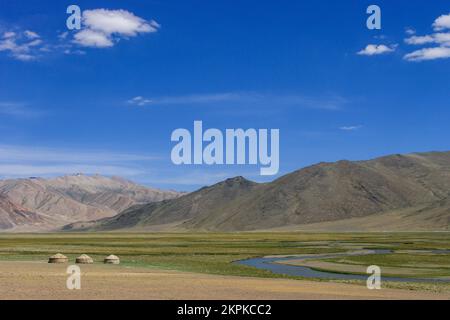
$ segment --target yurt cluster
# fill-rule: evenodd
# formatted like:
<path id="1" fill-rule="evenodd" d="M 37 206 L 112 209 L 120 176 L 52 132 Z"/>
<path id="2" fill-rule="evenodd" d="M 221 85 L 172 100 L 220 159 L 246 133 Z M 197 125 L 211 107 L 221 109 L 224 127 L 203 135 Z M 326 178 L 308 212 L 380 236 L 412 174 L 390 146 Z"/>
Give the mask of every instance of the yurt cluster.
<path id="1" fill-rule="evenodd" d="M 48 263 L 66 263 L 70 260 L 66 256 L 60 253 L 57 253 L 49 258 Z M 74 261 L 78 264 L 91 264 L 95 261 L 92 258 L 85 254 L 83 254 L 78 257 Z M 106 264 L 119 264 L 120 260 L 117 256 L 113 255 L 109 255 L 102 261 Z"/>

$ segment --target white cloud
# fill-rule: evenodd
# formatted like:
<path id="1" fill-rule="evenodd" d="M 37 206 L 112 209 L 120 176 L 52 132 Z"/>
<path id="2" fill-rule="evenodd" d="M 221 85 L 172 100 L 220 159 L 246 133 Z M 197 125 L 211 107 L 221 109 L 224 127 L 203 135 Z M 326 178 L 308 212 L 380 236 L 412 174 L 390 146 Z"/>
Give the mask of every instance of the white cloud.
<path id="1" fill-rule="evenodd" d="M 82 15 L 82 30 L 76 31 L 72 39 L 68 39 L 70 33 L 66 31 L 58 32 L 56 42 L 46 41 L 35 31 L 29 30 L 22 30 L 6 31 L 0 34 L 0 52 L 4 52 L 9 56 L 17 60 L 24 61 L 31 61 L 40 59 L 46 53 L 53 52 L 58 53 L 82 55 L 87 52 L 74 48 L 78 46 L 100 48 L 106 48 L 111 47 L 121 40 L 147 33 L 157 32 L 161 28 L 160 24 L 153 20 L 148 21 L 135 15 L 131 12 L 123 10 L 92 9 L 94 10 L 85 10 Z"/>
<path id="2" fill-rule="evenodd" d="M 141 18 L 126 10 L 117 10 L 96 9 L 92 10 L 85 10 L 83 13 L 83 22 L 87 28 L 101 32 L 107 35 L 115 33 L 128 36 L 135 36 L 139 33 L 156 32 L 158 27 L 157 25 L 153 25 Z"/>
<path id="3" fill-rule="evenodd" d="M 450 29 L 450 12 L 449 14 L 443 15 L 442 15 L 436 19 L 432 25 L 435 31 L 440 31 L 446 29 Z"/>
<path id="4" fill-rule="evenodd" d="M 415 36 L 415 35 L 405 39 L 405 43 L 412 45 L 423 45 L 432 44 L 439 45 L 436 47 L 431 47 L 419 49 L 404 55 L 404 59 L 408 61 L 421 61 L 441 59 L 450 58 L 450 32 L 436 32 L 435 33 L 421 36 Z M 450 14 L 442 15 L 435 20 L 432 26 L 435 31 L 442 31 L 450 28 Z"/>
<path id="5" fill-rule="evenodd" d="M 440 44 L 446 46 L 450 46 L 450 33 L 436 33 L 434 34 L 422 36 L 413 36 L 405 39 L 405 43 L 412 45 L 420 45 L 432 43 Z"/>
<path id="6" fill-rule="evenodd" d="M 134 105 L 143 106 L 147 105 L 153 102 L 152 101 L 152 100 L 144 98 L 141 96 L 137 96 L 127 101 L 127 103 Z"/>
<path id="7" fill-rule="evenodd" d="M 142 33 L 149 33 L 156 32 L 161 26 L 154 20 L 149 21 L 137 16 L 130 12 L 125 10 L 92 9 L 83 11 L 83 25 L 84 29 L 75 34 L 75 43 L 82 46 L 91 47 L 104 48 L 113 46 L 119 39 L 125 38 L 134 37 Z"/>
<path id="8" fill-rule="evenodd" d="M 356 53 L 359 55 L 363 55 L 370 56 L 383 54 L 388 53 L 395 51 L 395 46 L 388 47 L 388 46 L 381 44 L 382 45 L 369 44 L 363 49 Z"/>
<path id="9" fill-rule="evenodd" d="M 437 59 L 450 58 L 450 47 L 434 47 L 432 48 L 426 48 L 414 51 L 414 52 L 409 53 L 404 56 L 404 59 L 410 61 L 418 61 L 433 60 Z"/>
<path id="10" fill-rule="evenodd" d="M 13 37 L 17 34 L 15 32 L 9 31 L 10 32 L 5 32 L 3 33 L 3 37 L 4 39 Z"/>
<path id="11" fill-rule="evenodd" d="M 438 43 L 445 46 L 450 46 L 450 33 L 438 33 L 434 34 L 434 36 L 436 43 Z"/>
<path id="12" fill-rule="evenodd" d="M 52 52 L 52 48 L 50 46 L 46 45 L 39 48 L 40 53 L 41 52 Z"/>
<path id="13" fill-rule="evenodd" d="M 66 39 L 69 34 L 66 30 L 65 32 L 62 32 L 58 34 L 58 38 L 61 40 L 62 40 Z"/>
<path id="14" fill-rule="evenodd" d="M 364 126 L 360 125 L 353 125 L 351 126 L 345 126 L 339 127 L 340 130 L 347 131 L 355 131 L 360 129 Z"/>
<path id="15" fill-rule="evenodd" d="M 35 39 L 40 37 L 36 32 L 28 30 L 24 31 L 25 36 L 29 39 Z"/>
<path id="16" fill-rule="evenodd" d="M 85 29 L 75 34 L 74 38 L 74 42 L 82 46 L 90 47 L 94 47 L 101 48 L 110 47 L 114 45 L 110 37 L 109 37 L 103 33 L 87 29 Z"/>
<path id="17" fill-rule="evenodd" d="M 65 51 L 64 49 L 64 54 L 71 55 L 85 55 L 86 53 L 85 51 L 81 50 L 76 50 L 66 49 Z"/>
<path id="18" fill-rule="evenodd" d="M 430 35 L 427 35 L 423 36 L 413 36 L 405 39 L 405 41 L 407 44 L 418 45 L 430 43 L 434 42 L 434 37 Z"/>
<path id="19" fill-rule="evenodd" d="M 26 42 L 26 46 L 31 47 L 40 46 L 38 45 L 42 44 L 42 40 L 38 39 L 36 39 L 34 40 L 27 43 Z"/>
<path id="20" fill-rule="evenodd" d="M 272 108 L 293 106 L 313 109 L 334 110 L 339 110 L 344 104 L 348 103 L 347 99 L 339 96 L 317 97 L 310 97 L 297 94 L 290 94 L 282 95 L 248 92 L 227 92 L 223 93 L 214 93 L 192 94 L 173 96 L 164 96 L 148 98 L 141 96 L 137 96 L 127 101 L 127 103 L 142 106 L 150 104 L 155 105 L 208 105 L 227 104 L 231 106 L 252 105 L 256 107 L 268 107 Z"/>
<path id="21" fill-rule="evenodd" d="M 16 60 L 25 61 L 32 61 L 37 59 L 37 57 L 29 54 L 22 54 L 18 53 L 13 55 Z"/>
<path id="22" fill-rule="evenodd" d="M 36 60 L 39 56 L 38 52 L 42 52 L 41 48 L 46 48 L 43 42 L 40 38 L 38 34 L 29 30 L 27 30 L 22 33 L 18 34 L 14 32 L 10 31 L 3 33 L 3 39 L 0 40 L 0 51 L 7 52 L 11 55 L 10 56 L 17 60 L 25 61 L 29 61 Z"/>
<path id="23" fill-rule="evenodd" d="M 18 50 L 18 46 L 17 45 L 13 39 L 8 38 L 4 40 L 1 40 L 0 43 L 0 51 L 13 51 Z"/>
<path id="24" fill-rule="evenodd" d="M 414 35 L 416 32 L 416 30 L 410 27 L 406 27 L 408 28 L 405 28 L 405 33 L 409 35 Z"/>

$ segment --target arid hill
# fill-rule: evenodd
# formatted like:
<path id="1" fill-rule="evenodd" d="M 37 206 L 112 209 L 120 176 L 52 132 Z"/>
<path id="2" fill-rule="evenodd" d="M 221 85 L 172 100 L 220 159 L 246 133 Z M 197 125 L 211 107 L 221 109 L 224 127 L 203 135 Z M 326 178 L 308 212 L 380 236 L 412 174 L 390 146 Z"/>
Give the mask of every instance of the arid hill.
<path id="1" fill-rule="evenodd" d="M 97 175 L 92 176 L 77 174 L 72 176 L 65 176 L 52 179 L 33 178 L 21 179 L 0 180 L 0 229 L 5 229 L 21 231 L 37 231 L 54 229 L 75 221 L 93 220 L 112 216 L 134 205 L 174 198 L 181 195 L 174 191 L 166 191 L 144 187 L 123 179 L 114 177 L 110 178 Z"/>
<path id="2" fill-rule="evenodd" d="M 277 228 L 288 229 L 302 227 L 307 230 L 307 225 L 327 222 L 346 221 L 388 213 L 402 212 L 401 221 L 397 221 L 397 230 L 412 230 L 416 229 L 439 230 L 448 230 L 450 222 L 450 152 L 432 152 L 402 155 L 393 155 L 366 161 L 340 161 L 333 163 L 320 163 L 288 174 L 270 183 L 258 184 L 239 177 L 233 178 L 175 199 L 131 207 L 116 216 L 93 221 L 68 225 L 64 230 L 189 230 L 234 231 L 261 230 Z M 376 230 L 388 229 L 392 221 L 387 218 L 378 223 Z M 398 220 L 399 216 L 390 214 L 386 216 Z"/>

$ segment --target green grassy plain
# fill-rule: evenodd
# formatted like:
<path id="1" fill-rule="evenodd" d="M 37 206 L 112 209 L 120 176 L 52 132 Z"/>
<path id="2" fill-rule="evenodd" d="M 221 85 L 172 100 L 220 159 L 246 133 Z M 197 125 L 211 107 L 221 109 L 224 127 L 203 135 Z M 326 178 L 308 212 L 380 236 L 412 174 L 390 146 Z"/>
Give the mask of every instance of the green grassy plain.
<path id="1" fill-rule="evenodd" d="M 254 257 L 270 255 L 289 255 L 343 252 L 356 249 L 389 249 L 400 252 L 387 255 L 372 255 L 337 258 L 333 260 L 340 263 L 388 266 L 401 268 L 418 267 L 429 268 L 431 274 L 439 276 L 450 276 L 450 253 L 410 253 L 406 250 L 435 250 L 450 249 L 450 233 L 445 232 L 427 233 L 302 233 L 273 232 L 269 233 L 81 233 L 35 234 L 0 234 L 0 260 L 31 261 L 46 261 L 49 256 L 59 252 L 68 256 L 71 262 L 75 257 L 83 253 L 90 255 L 97 263 L 101 263 L 105 255 L 114 254 L 120 257 L 122 265 L 226 275 L 264 277 L 288 277 L 242 265 L 232 264 L 233 261 Z M 415 283 L 412 288 L 422 287 Z M 448 288 L 448 284 L 437 285 Z M 405 286 L 405 284 L 397 284 L 393 286 Z"/>

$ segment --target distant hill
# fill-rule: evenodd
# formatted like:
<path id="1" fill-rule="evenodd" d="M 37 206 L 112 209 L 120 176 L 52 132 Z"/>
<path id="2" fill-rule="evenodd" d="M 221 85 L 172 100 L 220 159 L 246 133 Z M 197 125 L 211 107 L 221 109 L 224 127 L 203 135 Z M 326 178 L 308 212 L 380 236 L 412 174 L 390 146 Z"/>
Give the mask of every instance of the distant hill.
<path id="1" fill-rule="evenodd" d="M 131 207 L 116 216 L 93 221 L 67 225 L 63 230 L 188 230 L 233 231 L 265 230 L 274 228 L 307 230 L 309 224 L 319 230 L 322 222 L 323 230 L 327 230 L 326 222 L 344 222 L 338 229 L 345 230 L 345 222 L 348 221 L 348 230 L 355 229 L 358 225 L 357 219 L 368 219 L 390 213 L 376 223 L 372 221 L 373 230 L 389 229 L 391 223 L 395 223 L 395 230 L 448 230 L 450 222 L 450 152 L 432 152 L 401 155 L 392 155 L 366 161 L 340 161 L 333 163 L 320 163 L 288 174 L 270 183 L 257 184 L 240 177 L 233 178 L 188 194 L 175 199 Z"/>
<path id="2" fill-rule="evenodd" d="M 70 176 L 65 176 L 52 179 L 33 178 L 21 179 L 0 180 L 0 229 L 23 231 L 31 231 L 50 230 L 77 221 L 90 220 L 113 216 L 133 205 L 146 203 L 179 197 L 180 193 L 173 191 L 166 191 L 144 187 L 117 177 L 110 178 L 97 175 L 93 176 L 78 174 Z"/>

